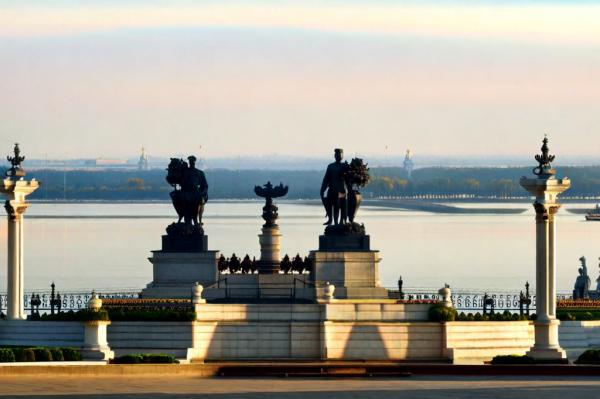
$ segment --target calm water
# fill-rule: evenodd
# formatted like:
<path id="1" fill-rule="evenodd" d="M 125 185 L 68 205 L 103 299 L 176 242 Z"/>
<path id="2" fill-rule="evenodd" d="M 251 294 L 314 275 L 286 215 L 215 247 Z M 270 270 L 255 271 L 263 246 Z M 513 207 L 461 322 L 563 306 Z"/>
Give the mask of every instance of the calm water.
<path id="1" fill-rule="evenodd" d="M 441 287 L 445 282 L 456 288 L 487 289 L 520 289 L 526 280 L 534 283 L 534 216 L 530 204 L 493 204 L 481 206 L 528 208 L 527 213 L 515 215 L 453 215 L 363 207 L 358 216 L 371 236 L 372 247 L 381 251 L 382 262 L 380 266 L 382 285 L 395 287 L 398 276 L 402 275 L 407 287 Z M 60 290 L 123 288 L 141 288 L 151 280 L 150 251 L 160 249 L 161 236 L 173 213 L 171 204 L 33 204 L 26 215 L 152 215 L 166 218 L 112 219 L 26 219 L 25 269 L 27 290 L 45 288 L 54 280 Z M 233 252 L 239 255 L 259 256 L 258 235 L 262 221 L 260 217 L 262 203 L 256 202 L 218 203 L 210 202 L 206 209 L 205 230 L 209 237 L 209 248 L 222 251 L 228 257 Z M 598 273 L 598 258 L 600 254 L 600 222 L 585 222 L 583 215 L 572 214 L 562 209 L 558 218 L 558 291 L 572 290 L 581 254 L 586 256 L 593 287 Z M 280 203 L 280 224 L 282 235 L 282 254 L 305 254 L 318 247 L 318 236 L 323 230 L 322 207 L 288 203 Z M 6 224 L 2 222 L 0 230 L 0 259 L 6 259 Z M 0 290 L 5 291 L 6 267 L 0 267 Z M 569 204 L 566 208 L 591 207 L 586 205 Z"/>

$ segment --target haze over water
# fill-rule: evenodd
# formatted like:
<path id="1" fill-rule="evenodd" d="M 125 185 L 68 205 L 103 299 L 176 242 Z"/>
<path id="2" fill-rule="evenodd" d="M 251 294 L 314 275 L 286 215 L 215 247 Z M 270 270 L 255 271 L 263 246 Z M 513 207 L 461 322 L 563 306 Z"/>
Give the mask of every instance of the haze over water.
<path id="1" fill-rule="evenodd" d="M 446 282 L 456 289 L 520 291 L 526 280 L 535 285 L 535 229 L 533 209 L 530 204 L 492 204 L 487 206 L 527 208 L 527 213 L 510 215 L 444 214 L 362 207 L 357 220 L 364 223 L 371 237 L 372 249 L 381 250 L 380 274 L 382 286 L 396 287 L 398 276 L 402 275 L 407 289 L 421 287 L 439 288 Z M 143 204 L 45 204 L 33 203 L 26 214 L 25 235 L 25 291 L 48 289 L 51 282 L 55 281 L 60 291 L 103 289 L 140 289 L 152 280 L 152 267 L 148 260 L 151 250 L 159 250 L 165 227 L 174 220 L 171 203 Z M 209 248 L 219 250 L 228 257 L 234 252 L 239 256 L 259 256 L 258 233 L 263 222 L 260 217 L 262 202 L 215 202 L 207 204 L 204 227 L 209 239 Z M 571 214 L 562 208 L 558 217 L 558 255 L 557 286 L 559 292 L 571 291 L 579 266 L 578 257 L 586 255 L 593 289 L 598 273 L 600 223 L 585 222 L 583 215 Z M 282 236 L 282 253 L 305 255 L 318 248 L 318 235 L 324 231 L 322 207 L 281 202 L 279 211 Z M 166 216 L 161 218 L 113 219 L 89 218 L 50 219 L 30 217 L 35 215 L 124 216 Z M 591 205 L 567 204 L 564 208 L 587 208 Z M 1 267 L 0 281 L 6 282 L 6 267 Z M 0 259 L 6 259 L 6 246 L 0 246 Z M 6 229 L 0 229 L 0 241 L 6 242 Z"/>

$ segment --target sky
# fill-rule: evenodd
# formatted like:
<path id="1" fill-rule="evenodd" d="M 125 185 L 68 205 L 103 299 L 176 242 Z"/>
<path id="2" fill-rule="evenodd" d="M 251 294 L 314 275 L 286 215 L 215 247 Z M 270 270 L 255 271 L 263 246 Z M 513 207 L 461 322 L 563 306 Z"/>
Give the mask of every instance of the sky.
<path id="1" fill-rule="evenodd" d="M 137 155 L 142 144 L 152 156 L 195 153 L 205 158 L 247 156 L 329 156 L 335 146 L 363 156 L 397 156 L 410 148 L 415 154 L 464 157 L 524 156 L 538 152 L 543 134 L 550 136 L 552 152 L 571 158 L 600 156 L 600 3 L 588 1 L 335 1 L 150 1 L 0 1 L 0 152 L 9 153 L 15 140 L 30 158 L 130 157 Z"/>

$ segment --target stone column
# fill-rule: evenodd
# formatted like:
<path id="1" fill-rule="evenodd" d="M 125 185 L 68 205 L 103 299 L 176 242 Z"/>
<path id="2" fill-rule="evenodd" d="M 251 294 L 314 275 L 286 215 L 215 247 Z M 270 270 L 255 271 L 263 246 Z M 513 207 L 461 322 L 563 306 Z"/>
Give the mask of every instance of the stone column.
<path id="1" fill-rule="evenodd" d="M 6 171 L 6 176 L 0 184 L 0 191 L 6 198 L 4 205 L 7 215 L 7 297 L 7 318 L 11 320 L 26 319 L 23 300 L 24 294 L 24 243 L 23 216 L 28 206 L 25 198 L 39 187 L 39 183 L 34 179 L 29 181 L 25 180 L 25 172 L 21 165 L 25 158 L 21 156 L 19 145 L 15 143 L 14 150 L 14 155 L 6 158 L 11 164 L 11 168 Z"/>
<path id="2" fill-rule="evenodd" d="M 7 318 L 11 320 L 27 319 L 25 311 L 23 299 L 24 295 L 24 244 L 23 221 L 23 216 L 28 204 L 23 201 L 15 200 L 8 200 L 4 203 L 7 214 L 8 235 L 7 233 L 7 297 L 8 301 L 7 308 Z"/>
<path id="3" fill-rule="evenodd" d="M 276 225 L 269 227 L 263 226 L 261 230 L 262 234 L 259 235 L 259 239 L 261 255 L 257 267 L 260 274 L 274 274 L 279 272 L 280 268 L 280 240 L 282 235 L 280 234 L 278 225 Z"/>
<path id="4" fill-rule="evenodd" d="M 558 337 L 558 327 L 560 323 L 555 317 L 556 313 L 556 233 L 555 218 L 560 205 L 557 201 L 557 196 L 571 186 L 569 178 L 557 179 L 555 173 L 550 164 L 555 158 L 548 154 L 547 140 L 545 137 L 541 155 L 535 156 L 540 166 L 534 169 L 535 178 L 522 178 L 520 184 L 536 198 L 533 204 L 536 214 L 536 313 L 537 317 L 534 323 L 535 333 L 535 343 L 527 354 L 539 361 L 562 361 L 567 358 L 565 351 L 560 347 Z"/>

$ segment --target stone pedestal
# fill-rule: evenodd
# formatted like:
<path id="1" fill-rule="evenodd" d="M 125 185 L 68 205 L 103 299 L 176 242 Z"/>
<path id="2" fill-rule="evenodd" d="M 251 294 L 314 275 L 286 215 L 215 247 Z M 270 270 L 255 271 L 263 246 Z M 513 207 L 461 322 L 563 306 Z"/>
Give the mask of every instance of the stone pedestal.
<path id="1" fill-rule="evenodd" d="M 114 357 L 114 353 L 110 348 L 107 341 L 107 326 L 110 325 L 110 321 L 89 321 L 84 323 L 84 344 L 81 351 L 82 358 L 85 360 L 108 360 Z"/>
<path id="2" fill-rule="evenodd" d="M 7 198 L 4 204 L 5 209 L 7 213 L 8 231 L 7 236 L 7 306 L 7 318 L 10 320 L 26 319 L 23 300 L 24 296 L 24 226 L 23 217 L 28 205 L 25 200 L 25 197 L 35 191 L 39 186 L 38 182 L 34 179 L 27 181 L 16 176 L 11 176 L 3 180 L 0 186 L 0 191 Z"/>
<path id="3" fill-rule="evenodd" d="M 278 225 L 275 225 L 270 227 L 264 226 L 262 228 L 262 234 L 259 235 L 259 239 L 261 255 L 259 260 L 256 265 L 257 269 L 260 274 L 275 274 L 279 272 L 281 259 L 280 258 L 280 242 L 281 236 Z"/>
<path id="4" fill-rule="evenodd" d="M 340 299 L 351 298 L 377 298 L 382 299 L 388 297 L 387 289 L 380 287 L 379 271 L 378 267 L 380 260 L 379 251 L 371 251 L 369 247 L 369 236 L 365 235 L 335 236 L 325 236 L 320 237 L 320 246 L 318 251 L 311 251 L 309 257 L 312 262 L 314 281 L 317 288 L 317 297 L 323 297 L 325 285 L 331 284 L 335 286 L 335 296 Z"/>
<path id="5" fill-rule="evenodd" d="M 219 255 L 219 251 L 185 252 L 153 251 L 153 256 L 147 259 L 153 264 L 153 280 L 142 292 L 143 298 L 190 298 L 192 288 L 198 283 L 205 287 L 211 286 L 217 282 L 218 276 L 218 271 L 217 264 Z"/>
<path id="6" fill-rule="evenodd" d="M 555 216 L 560 206 L 556 197 L 570 187 L 570 180 L 566 178 L 562 179 L 557 179 L 549 163 L 554 160 L 554 156 L 550 156 L 547 145 L 548 141 L 545 137 L 541 155 L 535 156 L 541 166 L 534 168 L 535 178 L 527 178 L 523 177 L 520 181 L 521 186 L 534 196 L 535 200 L 533 204 L 536 214 L 536 313 L 537 317 L 534 323 L 535 331 L 535 344 L 527 354 L 539 361 L 561 361 L 566 358 L 566 352 L 560 348 L 558 337 L 558 327 L 560 323 L 556 318 L 556 235 Z"/>

